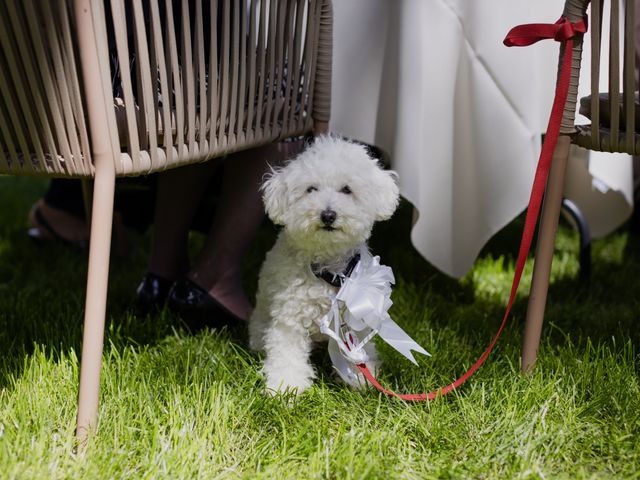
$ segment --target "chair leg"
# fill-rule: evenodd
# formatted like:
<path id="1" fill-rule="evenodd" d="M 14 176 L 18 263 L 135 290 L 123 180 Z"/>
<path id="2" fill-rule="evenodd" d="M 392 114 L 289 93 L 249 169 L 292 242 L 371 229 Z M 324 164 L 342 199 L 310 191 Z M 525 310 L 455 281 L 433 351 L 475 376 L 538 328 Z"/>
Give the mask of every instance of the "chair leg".
<path id="1" fill-rule="evenodd" d="M 553 154 L 552 164 L 547 184 L 540 222 L 534 264 L 533 275 L 526 317 L 523 344 L 521 370 L 527 373 L 533 369 L 537 356 L 545 310 L 550 273 L 554 250 L 555 238 L 559 219 L 566 168 L 570 145 L 570 137 L 566 135 L 560 135 Z"/>
<path id="2" fill-rule="evenodd" d="M 82 351 L 80 375 L 78 411 L 76 435 L 79 446 L 84 447 L 91 431 L 95 430 L 97 419 L 105 321 L 113 213 L 115 178 L 114 169 L 108 168 L 97 169 L 94 184 L 89 258 Z M 101 162 L 104 166 L 107 162 Z"/>
<path id="3" fill-rule="evenodd" d="M 99 8 L 101 2 L 89 0 L 74 0 L 74 11 L 87 112 L 90 132 L 92 160 L 95 166 L 89 259 L 80 379 L 76 436 L 80 449 L 85 447 L 90 432 L 96 428 L 97 418 L 105 320 L 115 183 L 115 165 L 119 152 L 113 139 L 117 136 L 114 122 L 109 119 L 109 109 L 112 101 L 109 88 L 105 84 L 109 76 L 103 75 L 105 66 L 100 64 L 100 51 L 107 48 L 106 38 L 97 34 L 94 25 L 94 8 Z"/>

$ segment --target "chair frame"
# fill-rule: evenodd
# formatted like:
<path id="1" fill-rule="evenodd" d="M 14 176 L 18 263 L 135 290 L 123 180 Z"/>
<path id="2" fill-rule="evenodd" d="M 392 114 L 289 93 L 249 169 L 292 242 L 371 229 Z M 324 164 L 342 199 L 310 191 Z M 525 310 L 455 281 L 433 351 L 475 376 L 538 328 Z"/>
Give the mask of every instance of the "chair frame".
<path id="1" fill-rule="evenodd" d="M 571 23 L 583 19 L 590 5 L 591 65 L 591 125 L 575 126 L 578 85 L 582 55 L 583 35 L 577 35 L 574 39 L 572 55 L 572 71 L 568 97 L 565 106 L 559 138 L 554 152 L 545 195 L 539 227 L 532 280 L 524 329 L 521 368 L 523 372 L 530 372 L 534 367 L 537 357 L 543 324 L 556 235 L 561 206 L 565 175 L 570 145 L 575 144 L 591 150 L 627 153 L 633 155 L 640 155 L 640 137 L 634 133 L 635 47 L 634 37 L 635 1 L 625 2 L 624 33 L 624 49 L 622 53 L 622 93 L 620 89 L 620 78 L 621 56 L 619 47 L 620 35 L 618 26 L 620 18 L 620 0 L 611 0 L 611 16 L 609 58 L 609 109 L 610 127 L 606 129 L 601 128 L 601 116 L 599 98 L 599 87 L 602 20 L 604 0 L 566 0 L 563 14 Z M 620 129 L 620 114 L 624 115 L 626 129 Z M 564 44 L 560 52 L 560 64 L 564 53 Z"/>
<path id="2" fill-rule="evenodd" d="M 181 0 L 181 43 L 177 41 L 171 17 L 174 2 L 167 1 L 166 11 L 159 13 L 157 0 L 149 2 L 150 13 L 144 14 L 142 2 L 132 2 L 134 42 L 126 43 L 127 20 L 123 0 L 109 1 L 122 73 L 123 98 L 119 108 L 112 93 L 104 0 L 25 0 L 24 4 L 1 0 L 0 9 L 0 41 L 0 64 L 7 69 L 0 69 L 0 173 L 80 178 L 93 181 L 92 188 L 84 188 L 85 200 L 92 196 L 90 239 L 76 434 L 81 447 L 97 427 L 112 229 L 115 177 L 141 175 L 198 162 L 296 135 L 326 132 L 330 113 L 332 33 L 332 0 L 288 0 L 284 2 L 250 0 L 234 4 L 231 0 L 212 0 L 212 18 L 203 18 L 202 0 L 195 2 L 195 14 L 190 14 L 190 2 Z M 213 31 L 217 13 L 221 12 L 221 32 L 211 32 L 210 59 L 205 59 L 204 22 L 208 22 Z M 129 70 L 129 47 L 137 51 L 137 83 Z M 36 7 L 57 14 L 62 21 L 61 27 L 46 13 L 34 20 Z M 216 58 L 218 37 L 223 51 L 230 50 L 231 54 Z M 160 17 L 165 13 L 169 27 L 162 31 Z M 24 50 L 25 44 L 33 48 L 33 58 Z M 20 75 L 26 73 L 27 83 L 20 82 Z M 269 81 L 265 91 L 259 81 Z M 157 80 L 148 73 L 158 71 Z M 118 107 L 124 114 L 117 119 Z"/>

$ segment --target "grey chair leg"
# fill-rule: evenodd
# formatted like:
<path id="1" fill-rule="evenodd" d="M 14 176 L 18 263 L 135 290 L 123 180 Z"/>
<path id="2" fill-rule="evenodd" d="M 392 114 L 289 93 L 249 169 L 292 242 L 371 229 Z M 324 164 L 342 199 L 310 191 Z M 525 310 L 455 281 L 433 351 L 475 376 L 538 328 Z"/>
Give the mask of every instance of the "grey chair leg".
<path id="1" fill-rule="evenodd" d="M 521 367 L 522 373 L 530 372 L 534 367 L 537 357 L 543 323 L 557 228 L 562 200 L 565 173 L 570 145 L 570 137 L 566 135 L 560 135 L 554 152 L 542 209 L 535 256 L 534 268 L 524 329 Z"/>

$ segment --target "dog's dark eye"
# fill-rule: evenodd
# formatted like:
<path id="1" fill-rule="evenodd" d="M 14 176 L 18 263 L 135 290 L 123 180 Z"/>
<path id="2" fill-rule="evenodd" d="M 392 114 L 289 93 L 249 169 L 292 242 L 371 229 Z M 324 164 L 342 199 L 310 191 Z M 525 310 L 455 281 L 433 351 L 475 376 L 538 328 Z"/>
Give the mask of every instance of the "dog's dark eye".
<path id="1" fill-rule="evenodd" d="M 316 186 L 309 186 L 306 190 L 307 193 L 310 193 L 318 190 Z"/>
<path id="2" fill-rule="evenodd" d="M 349 195 L 352 194 L 352 191 L 349 185 L 345 185 L 340 191 L 341 193 Z"/>

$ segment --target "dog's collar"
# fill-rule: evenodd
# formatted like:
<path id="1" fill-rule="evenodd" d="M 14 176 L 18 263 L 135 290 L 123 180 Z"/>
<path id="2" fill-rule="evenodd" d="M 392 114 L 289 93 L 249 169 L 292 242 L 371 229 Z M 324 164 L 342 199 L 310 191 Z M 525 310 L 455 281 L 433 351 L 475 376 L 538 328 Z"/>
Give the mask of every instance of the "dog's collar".
<path id="1" fill-rule="evenodd" d="M 349 261 L 343 272 L 339 273 L 334 273 L 324 268 L 320 264 L 314 263 L 311 264 L 311 270 L 316 277 L 323 280 L 333 286 L 338 288 L 342 287 L 343 279 L 350 276 L 361 257 L 360 253 L 356 253 Z"/>

